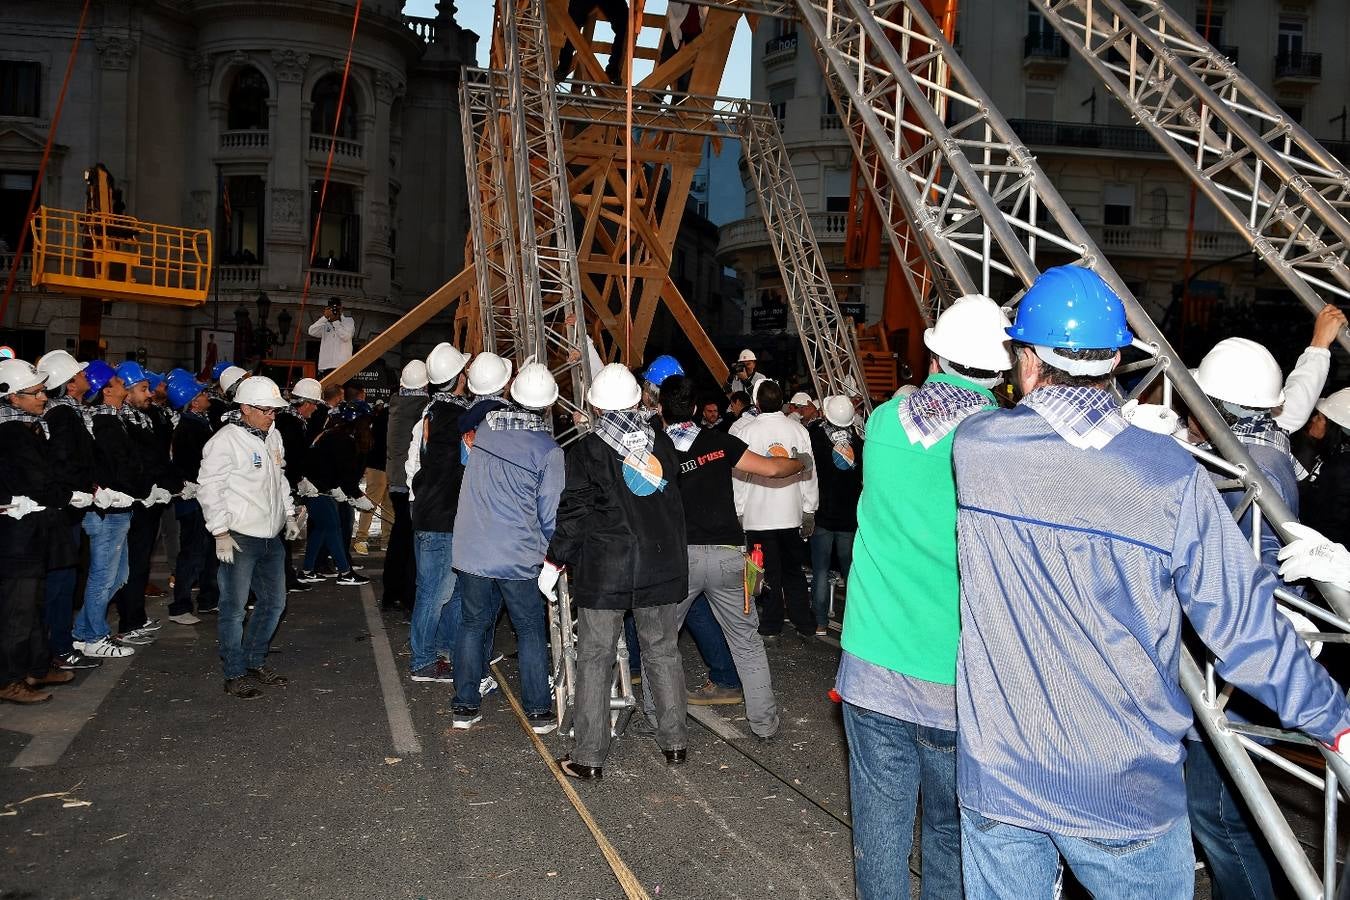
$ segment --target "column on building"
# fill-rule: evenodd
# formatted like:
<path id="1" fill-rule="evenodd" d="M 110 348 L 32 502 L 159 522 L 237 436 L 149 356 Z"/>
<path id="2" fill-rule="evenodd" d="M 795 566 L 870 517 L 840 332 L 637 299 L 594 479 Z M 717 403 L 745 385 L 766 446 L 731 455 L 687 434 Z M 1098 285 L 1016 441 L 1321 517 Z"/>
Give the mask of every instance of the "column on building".
<path id="1" fill-rule="evenodd" d="M 273 144 L 271 169 L 268 180 L 268 233 L 265 283 L 297 290 L 303 282 L 304 272 L 309 263 L 308 231 L 305 225 L 307 214 L 307 166 L 305 162 L 309 125 L 302 85 L 310 60 L 309 54 L 288 49 L 272 51 L 273 69 L 277 84 L 276 101 L 273 111 L 271 138 Z"/>

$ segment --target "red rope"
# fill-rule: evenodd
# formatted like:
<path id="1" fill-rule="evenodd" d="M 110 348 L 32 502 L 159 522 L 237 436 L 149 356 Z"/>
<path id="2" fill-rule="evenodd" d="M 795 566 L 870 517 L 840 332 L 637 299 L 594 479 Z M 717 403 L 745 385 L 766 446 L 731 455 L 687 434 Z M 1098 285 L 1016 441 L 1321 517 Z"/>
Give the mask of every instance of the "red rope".
<path id="1" fill-rule="evenodd" d="M 54 109 L 38 171 L 30 197 L 29 203 L 17 241 L 14 259 L 8 277 L 4 294 L 0 302 L 0 324 L 3 324 L 9 302 L 15 288 L 19 266 L 26 248 L 30 227 L 54 142 L 54 138 L 72 76 L 78 50 L 92 0 L 85 0 L 70 53 L 61 89 Z"/>
<path id="2" fill-rule="evenodd" d="M 296 329 L 291 354 L 291 360 L 288 364 L 286 382 L 290 385 L 302 329 L 304 325 L 304 314 L 312 282 L 312 266 L 319 245 L 320 229 L 330 178 L 349 79 L 352 57 L 362 6 L 362 0 L 356 0 L 337 104 L 334 116 L 333 125 L 320 192 L 318 207 L 316 211 L 313 231 L 300 304 L 296 318 Z"/>

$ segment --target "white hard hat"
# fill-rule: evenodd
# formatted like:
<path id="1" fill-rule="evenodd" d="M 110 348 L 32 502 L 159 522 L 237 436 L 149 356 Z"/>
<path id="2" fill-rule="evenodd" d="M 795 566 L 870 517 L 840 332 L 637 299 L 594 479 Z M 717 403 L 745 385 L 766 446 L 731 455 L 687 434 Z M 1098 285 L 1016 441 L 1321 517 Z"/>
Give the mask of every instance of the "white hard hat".
<path id="1" fill-rule="evenodd" d="M 88 362 L 78 362 L 67 350 L 57 349 L 48 352 L 39 358 L 36 366 L 37 370 L 45 376 L 47 388 L 53 389 L 68 382 L 77 374 L 88 366 Z"/>
<path id="2" fill-rule="evenodd" d="M 810 396 L 804 392 L 799 391 L 790 398 L 789 403 L 795 406 L 801 406 L 812 405 L 814 402 Z"/>
<path id="3" fill-rule="evenodd" d="M 427 379 L 430 383 L 439 384 L 446 384 L 457 378 L 469 362 L 469 356 L 462 353 L 452 345 L 446 342 L 442 342 L 435 347 L 428 356 L 426 361 Z"/>
<path id="4" fill-rule="evenodd" d="M 427 364 L 420 360 L 412 360 L 404 366 L 400 376 L 400 388 L 415 389 L 425 388 L 429 382 L 429 377 Z"/>
<path id="5" fill-rule="evenodd" d="M 0 360 L 0 398 L 31 388 L 44 382 L 45 376 L 40 372 L 29 362 L 17 358 L 7 357 Z"/>
<path id="6" fill-rule="evenodd" d="M 934 326 L 924 332 L 924 343 L 933 354 L 963 366 L 988 371 L 1000 372 L 1008 370 L 1013 362 L 1007 346 L 1009 321 L 1005 312 L 990 299 L 981 295 L 971 294 L 959 298 L 942 312 Z"/>
<path id="7" fill-rule="evenodd" d="M 491 395 L 500 391 L 511 378 L 512 362 L 490 352 L 483 352 L 474 357 L 468 368 L 468 387 L 472 394 L 479 396 Z M 451 378 L 459 373 L 455 372 Z"/>
<path id="8" fill-rule="evenodd" d="M 609 363 L 593 379 L 587 394 L 587 401 L 597 409 L 604 411 L 616 411 L 630 409 L 638 404 L 642 395 L 641 389 L 631 371 L 620 363 Z"/>
<path id="9" fill-rule="evenodd" d="M 239 386 L 234 399 L 237 404 L 263 408 L 279 408 L 287 406 L 287 402 L 283 397 L 277 384 L 271 379 L 265 376 L 253 376 L 244 380 Z"/>
<path id="10" fill-rule="evenodd" d="M 743 349 L 738 356 L 738 362 L 757 361 L 757 357 L 753 351 L 749 349 Z"/>
<path id="11" fill-rule="evenodd" d="M 553 374 L 545 365 L 535 362 L 531 356 L 520 369 L 510 389 L 510 396 L 520 405 L 529 409 L 542 409 L 552 404 L 559 396 L 559 389 Z"/>
<path id="12" fill-rule="evenodd" d="M 1284 403 L 1283 376 L 1278 364 L 1268 350 L 1258 343 L 1244 338 L 1234 338 L 1222 340 L 1209 351 L 1193 374 L 1205 394 L 1216 399 L 1255 409 L 1266 409 L 1278 407 Z"/>
<path id="13" fill-rule="evenodd" d="M 297 381 L 290 391 L 293 399 L 305 400 L 317 403 L 322 402 L 322 386 L 318 380 L 306 377 Z"/>
<path id="14" fill-rule="evenodd" d="M 247 370 L 237 366 L 230 366 L 223 371 L 219 378 L 218 383 L 222 392 L 227 394 L 242 379 L 248 376 Z"/>
<path id="15" fill-rule="evenodd" d="M 824 417 L 832 424 L 841 428 L 850 426 L 855 422 L 856 414 L 852 400 L 848 397 L 840 395 L 825 398 L 823 405 Z"/>
<path id="16" fill-rule="evenodd" d="M 1350 429 L 1350 388 L 1344 388 L 1318 401 L 1316 409 L 1336 424 L 1345 429 Z"/>

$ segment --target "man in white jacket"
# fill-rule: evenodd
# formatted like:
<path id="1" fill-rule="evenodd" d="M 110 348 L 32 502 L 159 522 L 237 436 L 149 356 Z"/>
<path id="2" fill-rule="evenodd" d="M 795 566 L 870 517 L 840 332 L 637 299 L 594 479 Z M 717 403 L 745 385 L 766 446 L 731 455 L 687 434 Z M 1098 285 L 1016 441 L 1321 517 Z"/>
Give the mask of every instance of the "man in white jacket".
<path id="1" fill-rule="evenodd" d="M 348 361 L 353 354 L 354 321 L 352 317 L 344 314 L 340 298 L 332 297 L 328 305 L 324 308 L 323 315 L 308 327 L 308 333 L 311 337 L 319 338 L 321 342 L 317 368 L 320 379 L 329 372 L 339 367 Z"/>
<path id="2" fill-rule="evenodd" d="M 793 477 L 772 479 L 735 472 L 734 492 L 737 512 L 742 519 L 748 548 L 760 545 L 764 553 L 766 587 L 761 595 L 760 633 L 772 642 L 782 631 L 785 610 L 801 636 L 814 637 L 816 619 L 809 603 L 803 567 L 808 561 L 804 542 L 814 529 L 814 517 L 819 497 L 815 466 Z M 783 390 L 777 383 L 766 379 L 756 387 L 756 402 L 761 414 L 732 431 L 756 454 L 772 457 L 793 457 L 811 454 L 811 438 L 806 428 L 783 415 Z"/>
<path id="3" fill-rule="evenodd" d="M 265 664 L 267 651 L 285 605 L 284 538 L 295 539 L 299 531 L 285 470 L 283 439 L 274 425 L 276 412 L 287 404 L 276 384 L 269 377 L 253 376 L 240 385 L 235 397 L 238 409 L 225 414 L 221 427 L 204 447 L 196 497 L 203 510 L 206 528 L 214 536 L 220 590 L 218 640 L 224 671 L 226 693 L 248 701 L 262 696 L 259 685 L 284 686 L 288 681 Z M 250 589 L 257 600 L 245 632 L 243 620 Z"/>

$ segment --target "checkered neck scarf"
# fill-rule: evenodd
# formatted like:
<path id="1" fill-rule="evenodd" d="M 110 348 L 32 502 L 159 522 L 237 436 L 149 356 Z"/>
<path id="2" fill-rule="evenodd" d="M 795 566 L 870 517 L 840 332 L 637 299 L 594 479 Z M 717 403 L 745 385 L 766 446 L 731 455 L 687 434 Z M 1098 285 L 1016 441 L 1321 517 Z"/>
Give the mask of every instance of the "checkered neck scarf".
<path id="1" fill-rule="evenodd" d="M 911 444 L 921 444 L 926 450 L 939 442 L 958 426 L 965 418 L 990 404 L 988 397 L 970 389 L 944 381 L 928 381 L 899 405 L 899 421 Z M 835 438 L 834 434 L 827 432 L 833 443 L 847 442 L 847 435 L 842 442 Z"/>
<path id="2" fill-rule="evenodd" d="M 647 412 L 640 410 L 604 412 L 596 422 L 596 433 L 622 460 L 631 454 L 643 462 L 653 449 L 655 432 L 652 426 Z"/>
<path id="3" fill-rule="evenodd" d="M 702 429 L 692 421 L 686 421 L 669 425 L 665 430 L 679 452 L 687 452 Z"/>
<path id="4" fill-rule="evenodd" d="M 542 415 L 536 412 L 518 408 L 507 408 L 493 411 L 487 414 L 485 421 L 490 430 L 499 431 L 549 431 L 549 426 L 545 421 Z"/>
<path id="5" fill-rule="evenodd" d="M 1109 392 L 1098 388 L 1050 385 L 1033 390 L 1020 401 L 1037 413 L 1065 440 L 1079 449 L 1102 449 L 1129 426 L 1121 414 L 1115 399 Z"/>
<path id="6" fill-rule="evenodd" d="M 238 426 L 259 439 L 265 442 L 267 438 L 268 431 L 255 428 L 244 421 L 242 417 L 242 411 L 239 409 L 234 409 L 222 414 L 221 421 L 222 426 L 226 424 L 233 424 Z"/>
<path id="7" fill-rule="evenodd" d="M 80 416 L 87 430 L 92 433 L 92 420 L 90 408 L 64 393 L 58 397 L 51 398 L 47 407 L 48 413 L 57 405 L 67 406 L 75 410 Z"/>
<path id="8" fill-rule="evenodd" d="M 400 387 L 398 393 L 399 396 L 427 396 L 428 391 L 424 388 L 414 388 Z"/>
<path id="9" fill-rule="evenodd" d="M 121 418 L 127 423 L 132 426 L 146 430 L 154 431 L 154 424 L 149 414 L 135 407 L 128 403 L 124 403 L 120 410 Z"/>
<path id="10" fill-rule="evenodd" d="M 100 416 L 111 416 L 117 419 L 121 422 L 122 418 L 118 409 L 105 403 L 99 403 L 85 408 L 85 421 L 92 437 L 93 434 L 93 426 L 94 418 Z"/>
<path id="11" fill-rule="evenodd" d="M 1289 435 L 1281 429 L 1268 412 L 1263 412 L 1256 415 L 1240 419 L 1231 426 L 1231 430 L 1241 443 L 1249 445 L 1258 445 L 1271 447 L 1283 453 L 1292 463 L 1298 480 L 1304 480 L 1310 474 L 1293 455 Z"/>
<path id="12" fill-rule="evenodd" d="M 449 403 L 464 409 L 470 408 L 473 404 L 473 399 L 447 391 L 440 391 L 431 395 L 431 403 L 440 402 Z"/>
<path id="13" fill-rule="evenodd" d="M 42 417 L 31 414 L 8 403 L 0 403 L 0 423 L 15 421 L 21 422 L 27 425 L 40 427 L 45 438 L 50 436 L 49 427 Z"/>

